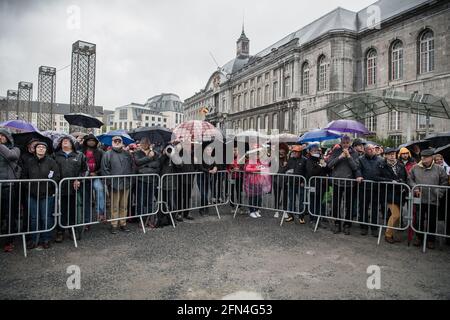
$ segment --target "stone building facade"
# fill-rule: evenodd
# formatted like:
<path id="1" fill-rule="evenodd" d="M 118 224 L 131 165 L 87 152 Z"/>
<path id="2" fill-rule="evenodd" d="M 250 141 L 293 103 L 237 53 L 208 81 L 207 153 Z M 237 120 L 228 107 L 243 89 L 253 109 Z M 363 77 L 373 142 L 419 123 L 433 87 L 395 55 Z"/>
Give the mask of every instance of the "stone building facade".
<path id="1" fill-rule="evenodd" d="M 324 127 L 331 120 L 326 111 L 312 112 L 330 103 L 360 93 L 389 89 L 412 94 L 430 94 L 450 100 L 450 1 L 408 0 L 389 1 L 381 0 L 356 13 L 339 7 L 255 55 L 250 55 L 250 41 L 243 30 L 241 36 L 237 41 L 237 52 L 236 57 L 211 75 L 204 89 L 184 101 L 185 119 L 205 119 L 224 129 L 277 129 L 282 132 L 302 133 L 312 129 Z M 365 120 L 367 127 L 381 137 L 390 137 L 399 142 L 405 139 L 406 115 L 393 111 L 387 114 Z M 412 137 L 422 138 L 425 134 L 425 116 L 413 115 Z M 450 119 L 430 118 L 429 132 L 450 131 Z M 201 113 L 206 106 L 208 113 Z"/>

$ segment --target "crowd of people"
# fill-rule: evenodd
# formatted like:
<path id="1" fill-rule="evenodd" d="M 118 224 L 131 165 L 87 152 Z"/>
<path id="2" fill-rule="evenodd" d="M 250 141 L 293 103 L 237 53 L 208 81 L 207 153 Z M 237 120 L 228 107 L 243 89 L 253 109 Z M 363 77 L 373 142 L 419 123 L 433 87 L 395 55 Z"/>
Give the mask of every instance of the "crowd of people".
<path id="1" fill-rule="evenodd" d="M 14 145 L 14 140 L 9 131 L 0 128 L 0 180 L 53 180 L 57 185 L 62 179 L 69 178 L 60 188 L 61 223 L 56 225 L 56 232 L 38 232 L 51 229 L 55 222 L 55 188 L 53 184 L 38 182 L 25 184 L 19 188 L 17 183 L 1 183 L 1 234 L 28 233 L 27 249 L 48 249 L 53 241 L 59 244 L 65 240 L 67 227 L 77 226 L 77 231 L 89 230 L 89 223 L 110 221 L 110 233 L 129 232 L 126 219 L 154 212 L 157 207 L 158 180 L 154 177 L 174 173 L 173 178 L 164 180 L 161 185 L 162 203 L 166 208 L 165 212 L 175 212 L 175 221 L 193 220 L 191 198 L 193 189 L 197 186 L 200 198 L 199 211 L 200 216 L 207 214 L 207 207 L 227 198 L 229 189 L 231 210 L 239 210 L 255 219 L 260 218 L 264 206 L 262 200 L 268 194 L 273 196 L 272 209 L 287 222 L 297 221 L 306 225 L 306 189 L 310 180 L 315 190 L 309 199 L 310 222 L 315 222 L 329 202 L 329 217 L 334 218 L 333 232 L 349 235 L 353 222 L 359 222 L 362 235 L 377 234 L 380 213 L 388 217 L 388 228 L 385 233 L 386 242 L 393 243 L 398 241 L 393 228 L 398 227 L 406 199 L 404 183 L 412 187 L 420 184 L 445 186 L 449 184 L 450 168 L 441 156 L 432 149 L 421 150 L 415 145 L 412 150 L 387 148 L 344 136 L 339 144 L 325 151 L 319 144 L 293 145 L 279 144 L 278 174 L 270 173 L 270 165 L 261 155 L 264 149 L 261 145 L 251 145 L 256 161 L 249 161 L 249 154 L 240 155 L 237 145 L 233 150 L 233 161 L 227 164 L 198 161 L 192 157 L 188 163 L 173 162 L 173 153 L 166 148 L 156 148 L 150 139 L 144 137 L 136 144 L 125 146 L 122 136 L 114 136 L 110 147 L 102 146 L 94 135 L 90 134 L 77 140 L 68 135 L 60 137 L 52 154 L 46 142 L 35 139 L 31 140 L 23 152 Z M 435 231 L 437 219 L 446 220 L 446 234 L 450 236 L 450 217 L 442 208 L 449 208 L 449 192 L 438 188 L 438 192 L 418 191 L 414 194 L 427 204 L 418 208 L 417 230 L 424 230 L 425 218 L 429 232 Z M 171 223 L 167 215 L 159 211 L 147 219 L 147 226 L 151 228 L 162 227 Z M 4 251 L 13 251 L 13 235 L 5 238 Z M 434 236 L 428 236 L 427 248 L 434 248 Z M 414 244 L 420 246 L 424 237 L 419 233 Z M 215 150 L 206 146 L 205 153 L 211 155 Z M 328 177 L 332 180 L 311 179 L 313 177 Z M 114 176 L 128 176 L 115 180 Z"/>

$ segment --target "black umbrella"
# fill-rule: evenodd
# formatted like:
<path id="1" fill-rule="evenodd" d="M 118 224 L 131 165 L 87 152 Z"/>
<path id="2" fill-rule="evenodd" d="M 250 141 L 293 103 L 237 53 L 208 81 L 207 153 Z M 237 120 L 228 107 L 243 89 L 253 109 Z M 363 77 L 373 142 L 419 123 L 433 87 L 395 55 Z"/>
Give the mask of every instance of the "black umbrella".
<path id="1" fill-rule="evenodd" d="M 165 145 L 172 140 L 172 131 L 166 128 L 162 127 L 155 126 L 153 127 L 143 127 L 139 128 L 129 131 L 129 135 L 135 140 L 139 140 L 145 137 L 149 138 L 150 142 L 156 145 Z"/>
<path id="2" fill-rule="evenodd" d="M 41 133 L 37 132 L 27 132 L 25 133 L 21 133 L 13 134 L 14 144 L 19 147 L 22 151 L 22 152 L 26 152 L 27 150 L 27 146 L 32 139 L 35 139 L 46 143 L 48 147 L 47 150 L 48 154 L 53 152 L 53 143 L 52 139 L 49 138 L 42 135 Z"/>
<path id="3" fill-rule="evenodd" d="M 102 121 L 101 121 L 96 118 L 86 114 L 80 113 L 70 113 L 63 116 L 70 125 L 77 126 L 85 128 L 99 128 L 103 126 L 104 125 Z"/>
<path id="4" fill-rule="evenodd" d="M 429 141 L 430 145 L 436 148 L 440 147 L 445 146 L 450 143 L 450 132 L 446 132 L 444 133 L 439 133 L 430 135 L 426 137 L 425 138 L 426 141 Z"/>
<path id="5" fill-rule="evenodd" d="M 425 140 L 419 140 L 417 141 L 413 141 L 403 144 L 399 146 L 399 149 L 404 147 L 412 150 L 412 148 L 414 145 L 418 145 L 421 150 L 426 149 L 429 147 L 429 141 Z"/>
<path id="6" fill-rule="evenodd" d="M 450 144 L 447 145 L 439 148 L 438 147 L 435 151 L 435 154 L 441 154 L 446 162 L 446 163 L 450 163 Z"/>

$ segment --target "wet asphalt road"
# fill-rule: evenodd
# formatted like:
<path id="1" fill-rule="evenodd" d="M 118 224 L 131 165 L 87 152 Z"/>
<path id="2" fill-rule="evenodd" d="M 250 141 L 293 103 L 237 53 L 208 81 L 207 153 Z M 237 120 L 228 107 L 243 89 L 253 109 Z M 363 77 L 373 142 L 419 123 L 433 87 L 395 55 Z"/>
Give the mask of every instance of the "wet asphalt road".
<path id="1" fill-rule="evenodd" d="M 253 297 L 260 296 L 265 299 L 450 299 L 450 247 L 444 246 L 424 254 L 417 247 L 408 247 L 406 242 L 392 245 L 383 242 L 377 247 L 377 239 L 370 236 L 361 236 L 355 226 L 350 236 L 332 234 L 330 230 L 320 229 L 314 234 L 310 225 L 285 224 L 282 228 L 271 212 L 263 212 L 262 219 L 252 219 L 245 215 L 238 215 L 234 220 L 228 206 L 221 208 L 222 220 L 218 219 L 213 208 L 209 210 L 209 216 L 199 217 L 197 212 L 192 213 L 196 220 L 177 224 L 177 228 L 168 227 L 152 230 L 144 234 L 138 223 L 129 224 L 132 232 L 128 234 L 111 235 L 107 225 L 96 225 L 83 237 L 77 250 L 69 239 L 61 244 L 54 244 L 50 250 L 29 252 L 28 258 L 23 257 L 20 240 L 16 242 L 16 251 L 10 254 L 0 253 L 0 299 L 220 299 L 231 294 L 238 298 L 243 290 Z M 375 264 L 381 269 L 381 290 L 371 290 L 367 289 L 367 267 Z M 79 265 L 81 273 L 81 290 L 68 290 L 66 283 L 69 274 L 65 272 L 70 265 Z"/>

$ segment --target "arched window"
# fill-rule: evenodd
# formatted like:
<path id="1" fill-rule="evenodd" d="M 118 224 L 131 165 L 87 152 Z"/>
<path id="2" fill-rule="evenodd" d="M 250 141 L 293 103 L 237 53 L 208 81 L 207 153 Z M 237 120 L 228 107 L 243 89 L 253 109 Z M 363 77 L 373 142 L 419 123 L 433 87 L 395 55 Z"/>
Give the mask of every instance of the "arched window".
<path id="1" fill-rule="evenodd" d="M 321 55 L 318 60 L 318 91 L 323 91 L 327 89 L 327 66 L 326 59 L 324 55 Z"/>
<path id="2" fill-rule="evenodd" d="M 394 42 L 391 48 L 391 80 L 397 80 L 402 79 L 403 75 L 403 43 L 399 40 Z"/>
<path id="3" fill-rule="evenodd" d="M 421 35 L 419 41 L 419 49 L 420 47 L 419 60 L 420 72 L 421 74 L 433 71 L 435 66 L 434 61 L 434 33 L 430 30 L 425 30 Z"/>
<path id="4" fill-rule="evenodd" d="M 302 67 L 302 80 L 301 82 L 302 86 L 301 91 L 303 95 L 308 95 L 309 93 L 309 81 L 310 73 L 309 64 L 306 62 L 305 62 Z"/>
<path id="5" fill-rule="evenodd" d="M 377 54 L 376 50 L 372 49 L 367 53 L 366 62 L 366 73 L 367 85 L 369 86 L 374 85 L 376 84 L 377 70 Z"/>

